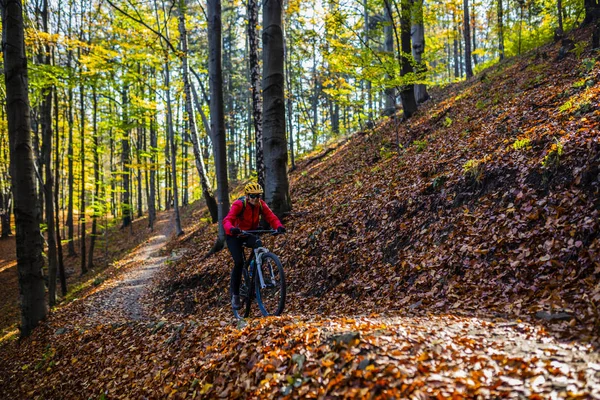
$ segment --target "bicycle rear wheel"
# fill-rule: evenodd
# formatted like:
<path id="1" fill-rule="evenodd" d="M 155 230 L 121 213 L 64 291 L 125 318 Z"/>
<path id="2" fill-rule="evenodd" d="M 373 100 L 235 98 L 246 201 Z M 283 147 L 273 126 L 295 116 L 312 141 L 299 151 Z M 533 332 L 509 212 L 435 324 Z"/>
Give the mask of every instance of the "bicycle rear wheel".
<path id="1" fill-rule="evenodd" d="M 238 319 L 247 318 L 250 313 L 252 297 L 251 283 L 249 277 L 247 269 L 243 267 L 242 272 L 242 276 L 240 286 L 240 299 L 242 307 L 238 310 L 233 309 L 234 316 Z"/>
<path id="2" fill-rule="evenodd" d="M 255 284 L 257 301 L 261 313 L 265 316 L 273 315 L 277 316 L 282 313 L 285 305 L 286 293 L 286 288 L 284 271 L 281 263 L 278 257 L 272 253 L 266 253 L 262 255 L 261 270 L 265 287 L 262 287 L 258 274 L 255 277 Z"/>

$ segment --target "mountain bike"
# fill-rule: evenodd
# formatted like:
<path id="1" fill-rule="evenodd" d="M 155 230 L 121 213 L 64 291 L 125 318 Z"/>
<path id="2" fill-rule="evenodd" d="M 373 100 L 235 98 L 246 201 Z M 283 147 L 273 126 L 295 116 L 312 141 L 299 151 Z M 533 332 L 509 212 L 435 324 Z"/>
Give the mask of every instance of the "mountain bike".
<path id="1" fill-rule="evenodd" d="M 238 310 L 233 310 L 235 317 L 239 319 L 248 317 L 250 314 L 252 301 L 255 299 L 263 316 L 277 316 L 282 313 L 285 305 L 286 293 L 286 289 L 285 276 L 282 264 L 278 257 L 263 246 L 259 236 L 266 234 L 277 235 L 277 230 L 251 230 L 242 232 L 239 236 L 250 235 L 258 236 L 256 243 L 256 247 L 252 249 L 250 256 L 244 262 L 240 287 L 240 299 L 242 307 Z"/>

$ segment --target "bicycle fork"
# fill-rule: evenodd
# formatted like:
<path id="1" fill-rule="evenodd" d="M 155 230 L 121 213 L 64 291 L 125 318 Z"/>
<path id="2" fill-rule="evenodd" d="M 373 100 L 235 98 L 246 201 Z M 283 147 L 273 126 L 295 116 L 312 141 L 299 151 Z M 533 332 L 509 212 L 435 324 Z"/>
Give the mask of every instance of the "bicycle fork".
<path id="1" fill-rule="evenodd" d="M 256 264 L 258 278 L 259 280 L 261 290 L 267 287 L 265 283 L 263 275 L 261 265 L 262 267 L 262 255 L 268 252 L 267 248 L 261 247 L 260 247 L 255 249 L 254 248 Z M 272 280 L 274 280 L 273 272 L 271 270 Z"/>

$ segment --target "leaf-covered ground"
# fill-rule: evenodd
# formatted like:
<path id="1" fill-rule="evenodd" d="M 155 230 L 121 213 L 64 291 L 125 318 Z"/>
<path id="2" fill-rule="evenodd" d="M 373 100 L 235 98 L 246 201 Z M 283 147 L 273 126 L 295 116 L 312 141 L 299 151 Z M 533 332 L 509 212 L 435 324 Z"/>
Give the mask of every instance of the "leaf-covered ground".
<path id="1" fill-rule="evenodd" d="M 204 260 L 217 231 L 198 219 L 186 229 L 187 235 L 170 244 L 169 250 L 187 249 L 182 259 L 164 265 L 143 303 L 154 307 L 145 313 L 146 320 L 117 319 L 92 325 L 81 323 L 82 307 L 72 306 L 58 312 L 28 340 L 0 348 L 0 398 L 156 398 L 160 397 L 233 398 L 600 398 L 600 363 L 598 352 L 600 325 L 600 159 L 599 126 L 600 64 L 589 50 L 558 59 L 560 44 L 552 44 L 517 59 L 510 59 L 466 82 L 438 90 L 409 123 L 389 120 L 370 130 L 355 135 L 321 160 L 301 162 L 291 177 L 293 211 L 286 220 L 287 236 L 268 239 L 266 244 L 282 258 L 286 270 L 289 296 L 283 318 L 259 318 L 256 306 L 252 318 L 237 325 L 230 311 L 228 289 L 231 260 L 226 250 Z M 572 39 L 577 42 L 590 33 L 579 31 Z M 93 306 L 92 297 L 79 302 Z"/>

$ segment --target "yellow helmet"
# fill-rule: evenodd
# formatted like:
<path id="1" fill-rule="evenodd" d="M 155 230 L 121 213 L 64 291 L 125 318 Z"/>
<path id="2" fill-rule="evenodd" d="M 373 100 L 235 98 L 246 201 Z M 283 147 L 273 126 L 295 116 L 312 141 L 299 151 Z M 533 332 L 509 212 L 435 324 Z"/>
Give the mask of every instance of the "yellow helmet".
<path id="1" fill-rule="evenodd" d="M 257 183 L 251 182 L 253 183 L 248 183 L 244 188 L 244 192 L 246 195 L 251 194 L 262 194 L 263 192 L 263 190 L 261 186 Z"/>

